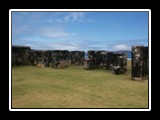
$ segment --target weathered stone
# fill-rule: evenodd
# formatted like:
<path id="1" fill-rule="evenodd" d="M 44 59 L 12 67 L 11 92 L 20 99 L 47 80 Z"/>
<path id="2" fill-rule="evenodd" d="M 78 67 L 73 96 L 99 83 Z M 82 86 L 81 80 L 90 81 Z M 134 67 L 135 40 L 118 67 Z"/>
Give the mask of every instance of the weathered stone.
<path id="1" fill-rule="evenodd" d="M 31 64 L 30 55 L 30 47 L 26 46 L 19 46 L 13 45 L 12 48 L 12 63 L 13 67 L 15 65 L 30 65 Z"/>
<path id="2" fill-rule="evenodd" d="M 132 49 L 132 78 L 133 80 L 140 79 L 140 80 L 148 78 L 148 69 L 149 71 L 148 67 L 149 63 L 148 62 L 148 47 L 140 46 L 133 46 Z"/>
<path id="3" fill-rule="evenodd" d="M 84 63 L 84 53 L 86 52 L 82 51 L 70 51 L 69 54 L 69 58 L 71 66 L 72 65 L 77 65 L 75 66 L 80 65 L 82 66 Z"/>
<path id="4" fill-rule="evenodd" d="M 70 51 L 70 52 L 67 50 L 30 50 L 30 48 L 28 47 L 17 47 L 13 46 L 12 48 L 13 50 L 12 59 L 13 57 L 12 62 L 18 65 L 25 64 L 27 60 L 34 65 L 42 67 L 46 67 L 59 68 L 67 67 L 71 65 L 84 65 L 84 69 L 110 69 L 112 70 L 114 74 L 118 74 L 123 73 L 126 71 L 127 61 L 127 56 L 126 58 L 125 54 L 117 54 L 112 52 L 101 50 L 97 51 L 89 50 L 88 53 L 88 59 L 84 60 L 84 51 Z M 137 54 L 135 55 L 135 59 L 141 55 Z"/>
<path id="5" fill-rule="evenodd" d="M 114 74 L 118 74 L 126 72 L 127 68 L 126 70 L 127 62 L 127 56 L 124 54 L 120 54 L 116 53 L 118 54 L 108 51 L 102 51 L 104 50 L 98 51 L 92 51 L 94 50 L 90 51 L 92 50 L 88 51 L 88 59 L 86 59 L 84 65 L 84 69 L 110 69 L 112 70 Z"/>
<path id="6" fill-rule="evenodd" d="M 111 65 L 112 69 L 112 73 L 115 74 L 119 74 L 123 73 L 127 71 L 127 56 L 124 54 L 119 54 L 121 53 L 117 54 L 119 53 L 114 53 L 112 57 L 112 64 Z"/>
<path id="7" fill-rule="evenodd" d="M 84 69 L 90 70 L 88 69 L 94 69 L 95 67 L 94 66 L 94 62 L 92 60 L 88 59 L 87 58 L 84 62 Z"/>

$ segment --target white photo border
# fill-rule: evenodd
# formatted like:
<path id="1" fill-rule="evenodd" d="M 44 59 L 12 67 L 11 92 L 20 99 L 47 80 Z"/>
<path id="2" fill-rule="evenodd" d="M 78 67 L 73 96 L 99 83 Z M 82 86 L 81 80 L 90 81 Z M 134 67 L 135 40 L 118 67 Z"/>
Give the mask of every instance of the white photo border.
<path id="1" fill-rule="evenodd" d="M 12 111 L 151 111 L 151 10 L 149 9 L 10 9 L 9 12 L 9 110 Z M 144 109 L 127 109 L 121 108 L 123 109 L 114 109 L 100 108 L 94 109 L 90 108 L 86 109 L 82 108 L 69 109 L 71 108 L 65 109 L 61 108 L 57 109 L 45 109 L 47 108 L 41 109 L 25 109 L 17 108 L 13 109 L 11 105 L 12 101 L 11 95 L 12 93 L 12 70 L 11 57 L 12 39 L 12 12 L 16 12 L 14 11 L 19 11 L 34 12 L 38 11 L 39 12 L 47 12 L 51 11 L 56 12 L 76 12 L 93 12 L 91 11 L 100 12 L 112 12 L 110 11 L 117 12 L 136 12 L 148 12 L 148 37 L 149 59 L 149 78 L 148 82 L 149 90 L 148 89 L 149 94 L 149 98 L 148 107 L 150 108 Z"/>

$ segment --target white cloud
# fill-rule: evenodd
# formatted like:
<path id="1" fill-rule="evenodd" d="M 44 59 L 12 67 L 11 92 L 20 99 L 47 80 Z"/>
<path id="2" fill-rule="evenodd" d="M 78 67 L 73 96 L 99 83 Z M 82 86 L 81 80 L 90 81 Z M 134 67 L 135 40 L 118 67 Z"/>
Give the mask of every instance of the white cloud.
<path id="1" fill-rule="evenodd" d="M 113 50 L 131 50 L 131 47 L 128 46 L 124 44 L 118 44 L 120 45 L 115 45 L 113 46 Z"/>
<path id="2" fill-rule="evenodd" d="M 45 28 L 43 29 L 39 32 L 41 36 L 42 35 L 50 38 L 62 38 L 67 37 L 74 36 L 77 34 L 75 33 L 71 33 L 65 32 L 62 30 L 58 30 L 50 28 Z"/>
<path id="3" fill-rule="evenodd" d="M 58 22 L 78 22 L 76 21 L 80 22 L 84 20 L 84 16 L 86 15 L 82 12 L 72 12 L 68 14 L 63 17 L 54 19 Z"/>
<path id="4" fill-rule="evenodd" d="M 65 44 L 55 44 L 57 45 L 54 44 L 47 46 L 53 49 L 62 50 L 79 50 L 80 49 L 78 45 L 73 45 L 67 44 L 63 45 Z"/>
<path id="5" fill-rule="evenodd" d="M 56 22 L 60 23 L 65 22 L 90 22 L 94 21 L 88 18 L 86 18 L 86 16 L 85 12 L 65 12 L 67 13 L 61 13 L 54 15 L 56 16 L 49 17 L 51 18 L 46 21 L 50 23 Z"/>
<path id="6" fill-rule="evenodd" d="M 74 21 L 72 22 L 77 21 L 81 21 L 84 17 L 84 13 L 80 12 L 75 12 L 71 13 L 67 16 L 65 17 L 65 21 Z"/>

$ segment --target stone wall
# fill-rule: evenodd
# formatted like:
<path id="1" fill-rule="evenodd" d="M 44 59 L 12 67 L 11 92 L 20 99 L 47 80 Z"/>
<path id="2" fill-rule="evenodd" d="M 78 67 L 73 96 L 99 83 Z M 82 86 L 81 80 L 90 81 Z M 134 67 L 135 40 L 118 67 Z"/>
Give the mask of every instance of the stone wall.
<path id="1" fill-rule="evenodd" d="M 149 65 L 148 58 L 148 47 L 142 46 L 133 46 L 132 49 L 132 79 L 136 80 L 140 80 L 148 78 L 148 69 L 149 71 L 148 67 Z"/>
<path id="2" fill-rule="evenodd" d="M 61 68 L 67 67 L 71 65 L 79 65 L 83 66 L 84 58 L 84 51 L 77 51 L 59 50 L 34 50 L 29 48 L 31 47 L 21 46 L 14 46 L 13 44 L 12 49 L 12 65 L 33 65 L 42 67 L 46 67 Z"/>
<path id="3" fill-rule="evenodd" d="M 30 65 L 31 64 L 30 55 L 31 50 L 30 47 L 24 46 L 12 46 L 12 64 L 13 66 L 18 65 Z"/>
<path id="4" fill-rule="evenodd" d="M 115 53 L 109 51 L 105 51 L 101 50 L 102 51 L 95 51 L 92 50 L 88 51 L 88 59 L 85 60 L 84 65 L 84 69 L 108 69 L 112 70 L 114 74 L 118 74 L 126 72 L 127 60 L 127 56 L 125 54 Z"/>
<path id="5" fill-rule="evenodd" d="M 71 65 L 79 65 L 83 66 L 84 64 L 84 69 L 111 69 L 114 74 L 118 74 L 123 73 L 127 71 L 126 67 L 127 65 L 127 57 L 125 54 L 115 53 L 109 51 L 105 51 L 101 50 L 97 51 L 89 50 L 88 53 L 88 58 L 84 60 L 85 52 L 83 51 L 78 51 L 58 50 L 33 50 L 29 48 L 31 47 L 25 46 L 19 46 L 13 45 L 12 48 L 12 66 L 19 65 L 34 65 L 44 67 L 62 68 L 67 67 Z M 143 79 L 148 78 L 148 73 L 149 67 L 148 69 L 149 64 L 148 59 L 148 47 L 140 46 L 133 46 L 132 49 L 132 79 Z"/>
<path id="6" fill-rule="evenodd" d="M 84 60 L 85 52 L 83 51 L 70 51 L 69 54 L 70 65 L 78 65 L 83 66 L 84 62 Z"/>

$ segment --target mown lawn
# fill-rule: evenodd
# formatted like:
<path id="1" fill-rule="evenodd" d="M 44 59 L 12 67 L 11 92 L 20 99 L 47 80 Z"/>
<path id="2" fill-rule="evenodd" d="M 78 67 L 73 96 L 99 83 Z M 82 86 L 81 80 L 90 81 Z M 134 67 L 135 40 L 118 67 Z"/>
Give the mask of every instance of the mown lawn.
<path id="1" fill-rule="evenodd" d="M 12 108 L 148 108 L 148 80 L 142 81 L 135 81 L 131 80 L 131 72 L 130 61 L 128 65 L 128 70 L 126 73 L 119 75 L 113 75 L 110 70 L 85 70 L 80 66 L 72 66 L 67 68 L 61 69 L 43 68 L 31 66 L 26 66 L 12 67 Z"/>

